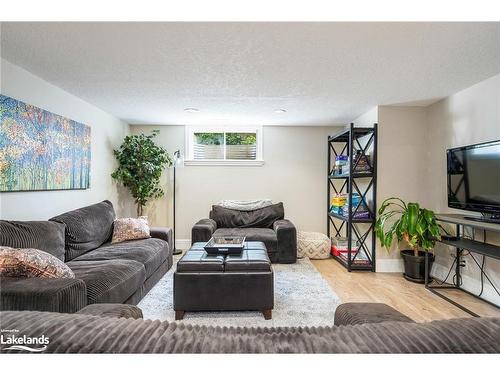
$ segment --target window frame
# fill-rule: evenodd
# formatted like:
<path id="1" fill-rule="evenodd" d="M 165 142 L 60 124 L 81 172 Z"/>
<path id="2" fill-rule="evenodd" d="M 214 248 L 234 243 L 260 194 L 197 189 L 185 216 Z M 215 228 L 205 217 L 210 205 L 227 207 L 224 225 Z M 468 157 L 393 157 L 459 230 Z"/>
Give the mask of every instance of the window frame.
<path id="1" fill-rule="evenodd" d="M 255 126 L 185 126 L 185 158 L 184 165 L 189 166 L 243 166 L 261 166 L 264 164 L 263 153 L 263 130 L 261 125 Z M 224 142 L 224 159 L 206 159 L 202 160 L 198 159 L 194 159 L 194 133 L 200 133 L 198 132 L 209 133 L 224 133 L 224 140 L 226 138 L 225 133 L 256 133 L 256 160 L 241 160 L 225 159 L 226 153 L 226 146 Z"/>

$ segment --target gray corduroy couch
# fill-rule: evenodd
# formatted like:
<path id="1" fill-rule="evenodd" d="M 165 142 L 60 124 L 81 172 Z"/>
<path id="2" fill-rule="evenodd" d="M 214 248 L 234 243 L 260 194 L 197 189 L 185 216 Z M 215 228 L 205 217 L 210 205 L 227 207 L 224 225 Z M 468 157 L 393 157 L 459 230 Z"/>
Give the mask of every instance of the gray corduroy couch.
<path id="1" fill-rule="evenodd" d="M 37 248 L 52 254 L 65 262 L 75 273 L 75 279 L 24 278 L 0 278 L 0 310 L 31 310 L 73 313 L 90 304 L 103 303 L 123 303 L 136 304 L 159 280 L 173 265 L 171 230 L 166 228 L 151 228 L 151 238 L 111 244 L 111 239 L 115 214 L 112 202 L 104 201 L 99 203 L 62 214 L 45 221 L 0 221 L 0 245 L 18 248 Z"/>
<path id="2" fill-rule="evenodd" d="M 192 243 L 201 242 L 206 242 L 213 236 L 245 236 L 248 241 L 258 241 L 263 242 L 266 246 L 269 258 L 274 263 L 295 263 L 297 258 L 297 234 L 295 226 L 290 220 L 284 219 L 284 210 L 283 203 L 279 203 L 250 211 L 243 211 L 227 208 L 217 205 L 213 205 L 208 218 L 199 220 L 192 228 Z"/>
<path id="3" fill-rule="evenodd" d="M 133 306 L 90 306 L 75 314 L 36 312 L 0 312 L 0 319 L 4 330 L 16 330 L 17 334 L 32 337 L 49 337 L 48 347 L 41 349 L 46 353 L 500 353 L 500 318 L 467 318 L 418 323 L 383 306 L 372 307 L 368 304 L 348 304 L 340 306 L 342 325 L 330 327 L 268 328 L 237 328 L 198 326 L 141 319 L 141 311 Z M 9 344 L 0 343 L 0 352 L 8 352 Z"/>

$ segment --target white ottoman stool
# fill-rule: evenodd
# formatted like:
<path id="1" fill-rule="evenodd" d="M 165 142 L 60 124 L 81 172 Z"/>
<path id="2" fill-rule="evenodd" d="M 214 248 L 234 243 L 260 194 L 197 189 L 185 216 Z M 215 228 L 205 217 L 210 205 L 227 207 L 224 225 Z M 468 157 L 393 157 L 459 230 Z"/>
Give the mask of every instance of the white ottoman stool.
<path id="1" fill-rule="evenodd" d="M 300 258 L 307 257 L 311 259 L 326 259 L 330 257 L 331 246 L 331 242 L 329 238 L 325 235 L 321 233 L 313 232 L 305 232 L 299 231 L 297 236 L 298 242 L 298 257 Z"/>

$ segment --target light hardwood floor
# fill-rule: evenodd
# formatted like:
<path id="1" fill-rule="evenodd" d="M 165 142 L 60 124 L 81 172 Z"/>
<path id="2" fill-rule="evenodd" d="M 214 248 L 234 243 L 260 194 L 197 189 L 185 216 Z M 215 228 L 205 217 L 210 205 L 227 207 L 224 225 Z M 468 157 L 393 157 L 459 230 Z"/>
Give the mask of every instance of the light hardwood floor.
<path id="1" fill-rule="evenodd" d="M 404 279 L 400 273 L 347 272 L 337 261 L 330 259 L 326 260 L 312 260 L 312 262 L 322 275 L 328 282 L 335 293 L 341 298 L 342 302 L 379 302 L 388 304 L 417 322 L 464 317 L 471 317 L 468 314 L 425 289 L 423 285 L 410 282 Z M 500 316 L 500 310 L 461 291 L 446 291 L 447 295 L 482 316 Z"/>

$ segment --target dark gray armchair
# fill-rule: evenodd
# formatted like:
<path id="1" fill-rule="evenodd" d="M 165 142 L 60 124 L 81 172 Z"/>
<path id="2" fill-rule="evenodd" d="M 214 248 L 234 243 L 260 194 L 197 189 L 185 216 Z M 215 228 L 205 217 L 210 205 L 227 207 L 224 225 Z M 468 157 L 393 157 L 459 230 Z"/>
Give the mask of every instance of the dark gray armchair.
<path id="1" fill-rule="evenodd" d="M 195 224 L 192 229 L 192 243 L 199 242 L 207 242 L 213 235 L 224 236 L 245 236 L 248 241 L 261 241 L 265 243 L 270 260 L 276 263 L 295 263 L 297 256 L 297 238 L 296 229 L 292 222 L 284 218 L 284 210 L 282 202 L 270 206 L 250 211 L 241 211 L 214 205 L 210 212 L 209 219 L 202 219 Z"/>

